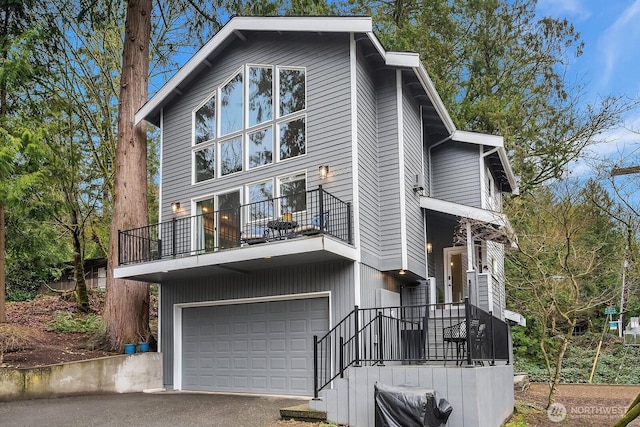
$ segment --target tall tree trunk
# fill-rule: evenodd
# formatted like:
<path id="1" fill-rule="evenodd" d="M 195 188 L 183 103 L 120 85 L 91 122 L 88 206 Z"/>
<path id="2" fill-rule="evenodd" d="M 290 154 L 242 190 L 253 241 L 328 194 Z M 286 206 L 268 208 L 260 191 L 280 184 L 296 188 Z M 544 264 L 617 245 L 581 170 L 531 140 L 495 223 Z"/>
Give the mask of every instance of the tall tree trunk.
<path id="1" fill-rule="evenodd" d="M 148 79 L 149 57 L 151 0 L 128 0 L 126 14 L 122 70 L 120 85 L 118 127 L 118 141 L 116 153 L 113 216 L 110 234 L 105 315 L 109 342 L 113 349 L 122 349 L 124 343 L 133 341 L 149 330 L 149 287 L 147 283 L 114 278 L 114 268 L 118 263 L 118 249 L 119 231 L 143 226 L 148 223 L 147 186 L 147 124 L 143 121 L 134 126 L 134 117 L 136 112 L 146 101 L 148 93 Z"/>
<path id="2" fill-rule="evenodd" d="M 5 218 L 4 205 L 0 200 L 0 323 L 6 322 L 6 317 L 5 302 L 6 296 L 5 273 Z"/>
<path id="3" fill-rule="evenodd" d="M 73 266 L 76 285 L 74 293 L 79 310 L 86 313 L 90 312 L 90 307 L 85 277 L 84 264 L 84 255 L 81 242 L 81 231 L 78 222 L 78 215 L 76 210 L 72 209 L 71 215 L 72 225 L 72 233 L 74 253 Z"/>

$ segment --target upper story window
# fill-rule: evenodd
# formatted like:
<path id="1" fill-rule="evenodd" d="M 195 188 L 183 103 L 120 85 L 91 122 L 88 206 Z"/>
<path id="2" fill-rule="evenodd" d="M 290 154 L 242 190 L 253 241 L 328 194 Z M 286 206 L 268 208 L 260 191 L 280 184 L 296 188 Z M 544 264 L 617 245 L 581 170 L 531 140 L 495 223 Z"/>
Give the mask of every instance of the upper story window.
<path id="1" fill-rule="evenodd" d="M 304 68 L 249 65 L 243 67 L 217 88 L 215 92 L 193 111 L 193 179 L 195 183 L 267 165 L 306 154 L 306 72 Z"/>

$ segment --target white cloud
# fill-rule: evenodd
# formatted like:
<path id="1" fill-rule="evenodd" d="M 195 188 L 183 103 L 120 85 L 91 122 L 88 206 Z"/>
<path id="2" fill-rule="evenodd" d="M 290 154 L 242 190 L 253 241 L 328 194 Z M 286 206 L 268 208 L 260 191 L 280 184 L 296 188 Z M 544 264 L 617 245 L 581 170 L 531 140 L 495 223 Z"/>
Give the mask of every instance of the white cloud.
<path id="1" fill-rule="evenodd" d="M 640 0 L 635 0 L 631 5 L 624 10 L 617 18 L 602 34 L 599 39 L 597 44 L 603 64 L 603 71 L 600 83 L 606 86 L 618 67 L 621 67 L 620 62 L 626 62 L 626 60 L 637 56 L 639 46 L 634 40 L 640 39 L 640 27 L 637 22 L 640 17 Z"/>

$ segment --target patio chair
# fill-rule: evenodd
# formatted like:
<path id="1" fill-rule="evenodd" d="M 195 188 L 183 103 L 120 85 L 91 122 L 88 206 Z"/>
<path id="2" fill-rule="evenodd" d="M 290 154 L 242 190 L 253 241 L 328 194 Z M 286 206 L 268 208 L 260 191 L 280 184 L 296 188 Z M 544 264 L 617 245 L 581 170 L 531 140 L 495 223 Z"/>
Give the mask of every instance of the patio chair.
<path id="1" fill-rule="evenodd" d="M 304 224 L 297 226 L 294 230 L 294 234 L 312 235 L 327 231 L 329 215 L 328 210 L 322 214 L 323 226 L 321 230 L 321 216 L 317 215 L 313 216 L 310 224 Z"/>
<path id="2" fill-rule="evenodd" d="M 455 344 L 456 352 L 456 365 L 462 364 L 465 353 L 467 337 L 467 327 L 466 320 L 463 321 L 450 326 L 443 328 L 443 340 L 445 343 L 445 367 L 446 365 L 447 355 L 452 344 Z"/>
<path id="3" fill-rule="evenodd" d="M 241 242 L 250 245 L 267 242 L 270 238 L 271 234 L 271 230 L 269 228 L 257 227 L 252 229 L 248 232 L 241 232 Z"/>

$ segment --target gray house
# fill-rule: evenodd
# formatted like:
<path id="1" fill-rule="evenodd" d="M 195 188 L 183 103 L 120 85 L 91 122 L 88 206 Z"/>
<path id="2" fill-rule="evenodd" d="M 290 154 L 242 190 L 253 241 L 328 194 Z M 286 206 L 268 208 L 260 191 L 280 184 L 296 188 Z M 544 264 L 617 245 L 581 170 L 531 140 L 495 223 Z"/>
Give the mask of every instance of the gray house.
<path id="1" fill-rule="evenodd" d="M 498 425 L 511 413 L 513 401 L 508 328 L 505 322 L 504 245 L 510 243 L 508 222 L 502 213 L 501 194 L 518 190 L 500 137 L 457 130 L 416 54 L 386 51 L 373 32 L 371 19 L 360 17 L 233 18 L 172 77 L 135 116 L 161 128 L 160 224 L 120 232 L 119 266 L 114 276 L 160 283 L 160 350 L 163 354 L 165 386 L 170 389 L 316 396 L 310 406 L 327 410 L 330 421 L 364 426 L 373 424 L 373 383 L 408 384 L 435 389 L 455 407 L 448 425 Z"/>

